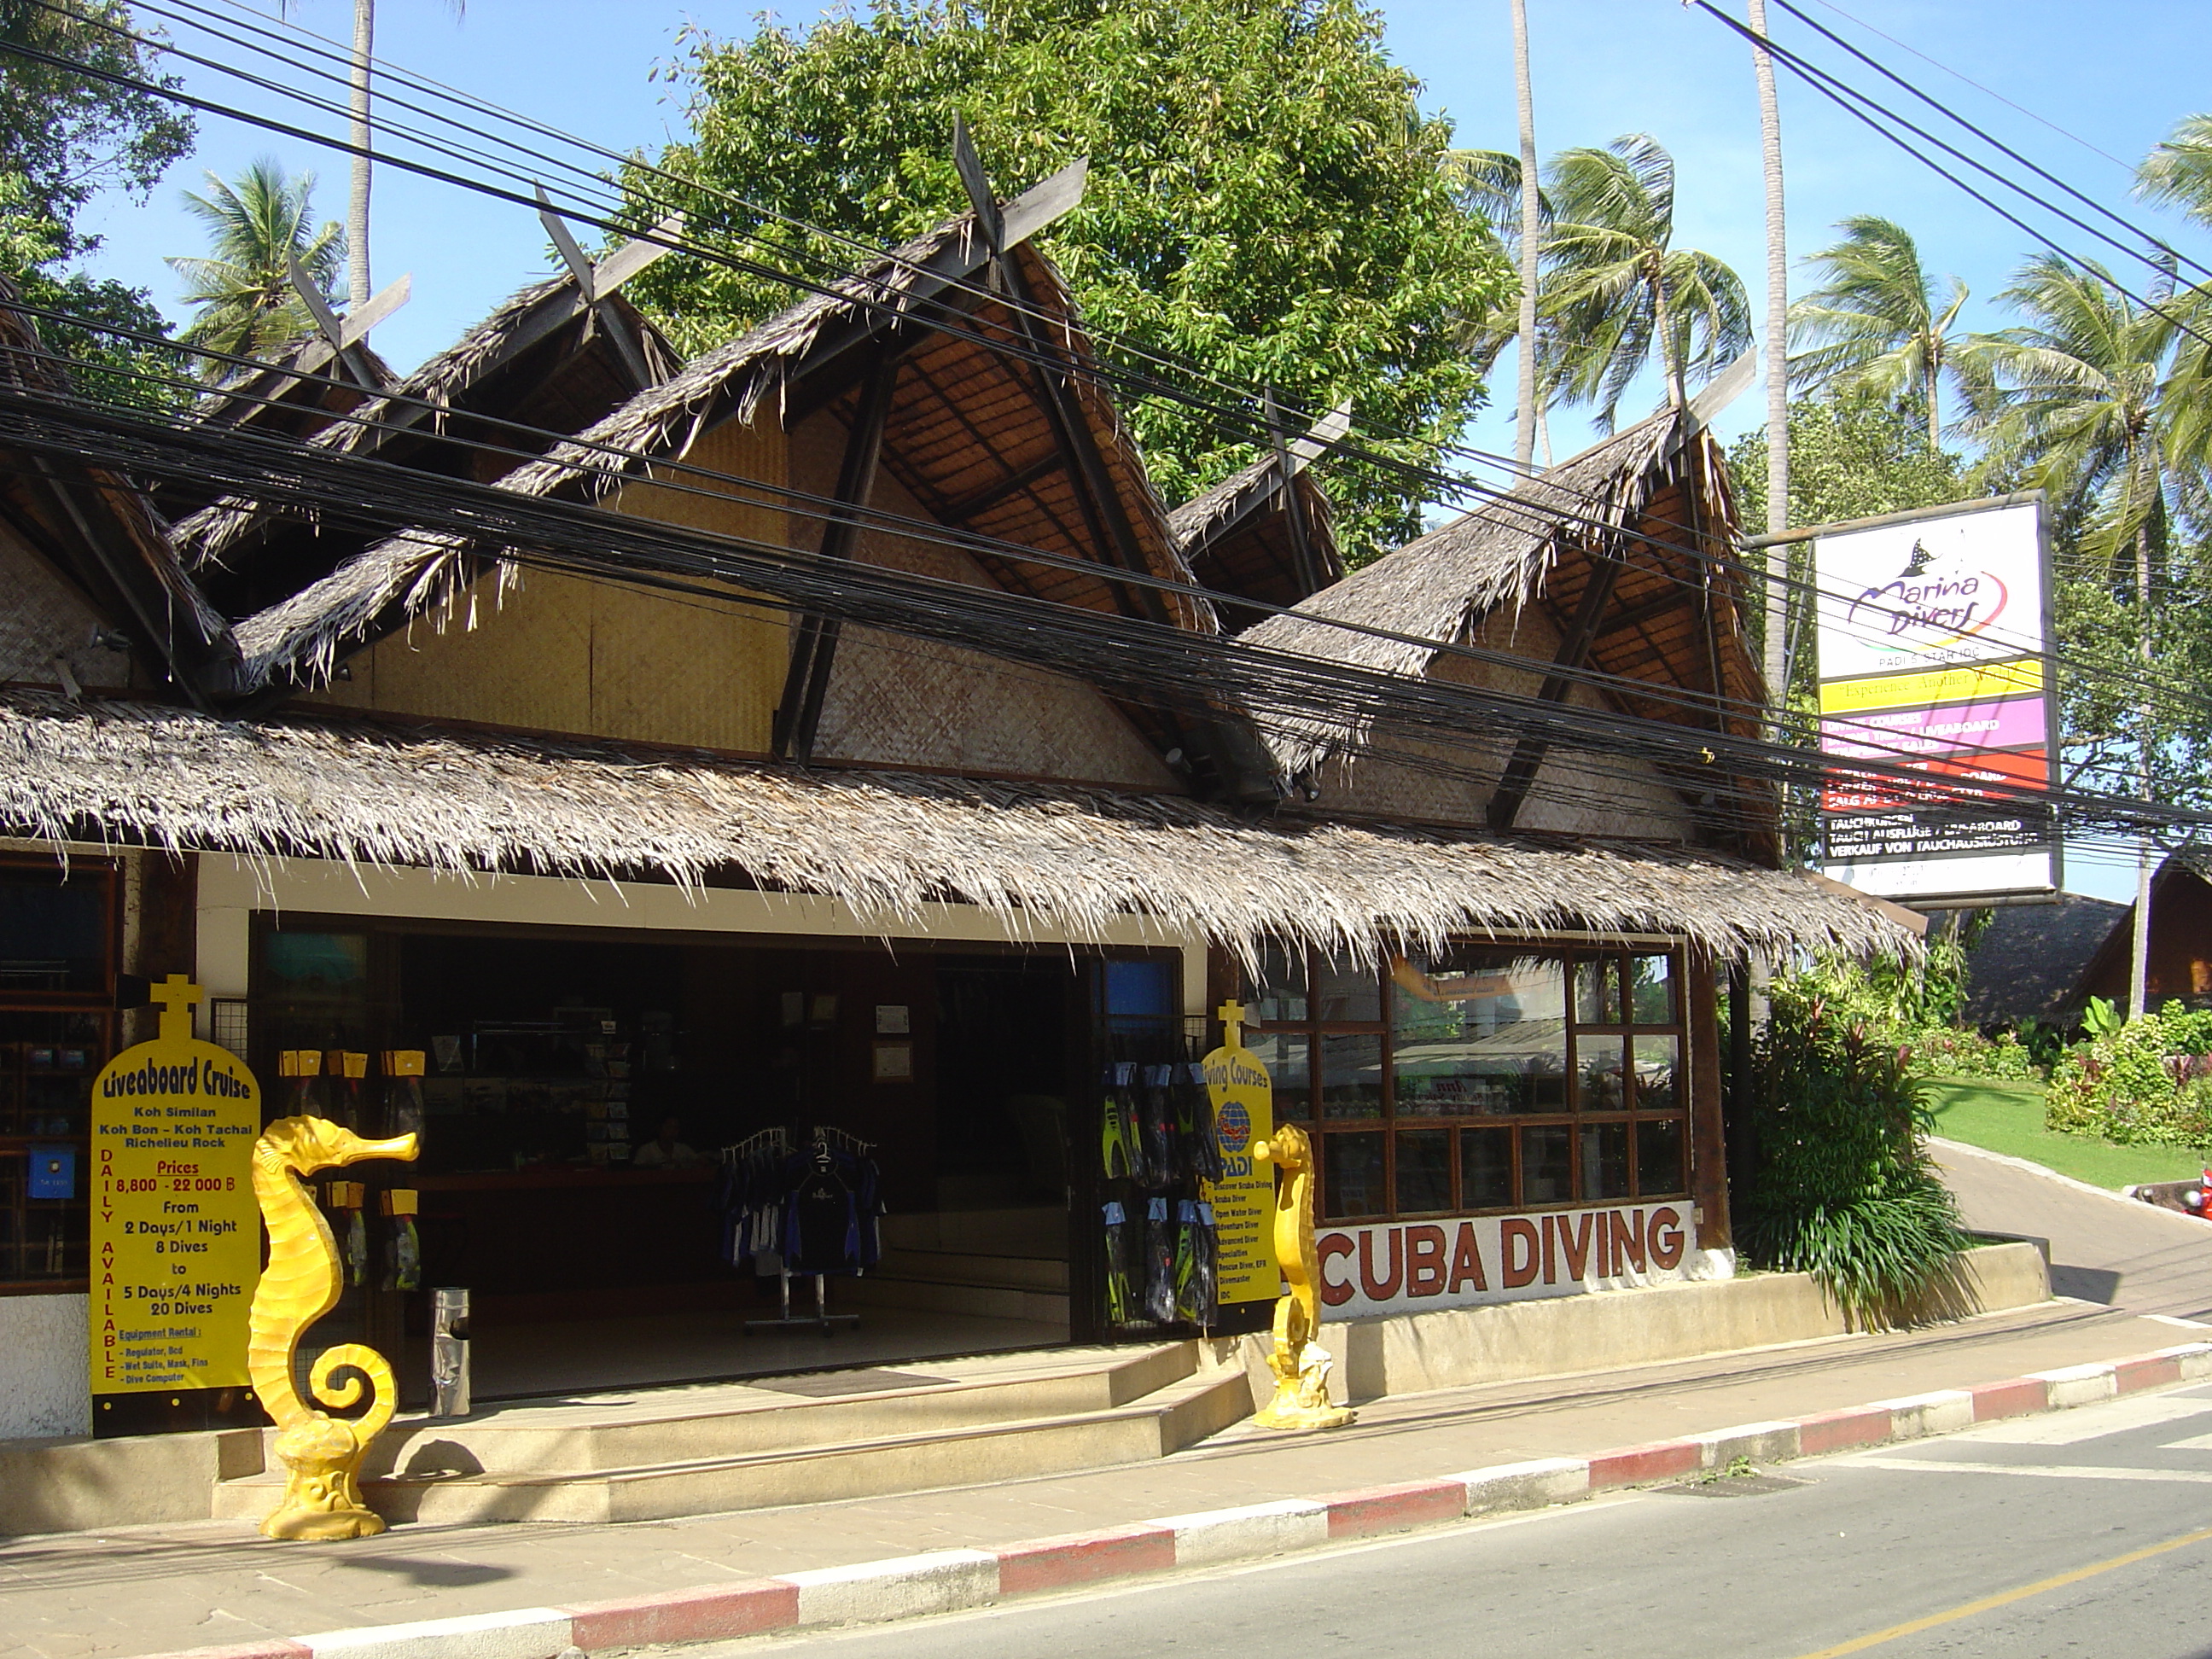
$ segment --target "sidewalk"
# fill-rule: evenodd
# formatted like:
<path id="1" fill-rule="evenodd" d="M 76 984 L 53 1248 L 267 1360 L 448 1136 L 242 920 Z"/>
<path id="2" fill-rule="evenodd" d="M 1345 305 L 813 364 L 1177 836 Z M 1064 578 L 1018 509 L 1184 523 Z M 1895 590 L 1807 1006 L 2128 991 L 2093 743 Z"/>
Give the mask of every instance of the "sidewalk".
<path id="1" fill-rule="evenodd" d="M 1322 1436 L 1279 1437 L 1245 1425 L 1166 1460 L 1072 1476 L 625 1526 L 404 1527 L 374 1539 L 328 1546 L 261 1540 L 246 1523 L 216 1522 L 0 1541 L 0 1659 L 81 1659 L 235 1644 L 276 1654 L 301 1632 L 348 1632 L 347 1640 L 313 1643 L 313 1652 L 401 1653 L 359 1627 L 617 1601 L 678 1591 L 747 1589 L 836 1609 L 845 1577 L 828 1570 L 939 1551 L 943 1571 L 988 1577 L 981 1599 L 1001 1592 L 1000 1551 L 1030 1540 L 1126 1528 L 1130 1561 L 1157 1568 L 1207 1556 L 1182 1538 L 1210 1510 L 1267 1504 L 1283 1547 L 1331 1536 L 1336 1515 L 1314 1498 L 1546 1459 L 1586 1460 L 1616 1449 L 1692 1441 L 1734 1424 L 1785 1427 L 1790 1452 L 1853 1442 L 1795 1430 L 1800 1420 L 1916 1395 L 1983 1389 L 1979 1403 L 1957 1395 L 1940 1416 L 2006 1414 L 2111 1393 L 2112 1373 L 1990 1394 L 1988 1385 L 2155 1353 L 2212 1336 L 2212 1329 L 2077 1303 L 2060 1302 L 1901 1335 L 1837 1338 L 1686 1363 L 1367 1401 L 1355 1426 Z M 1581 1490 L 1681 1472 L 1698 1455 L 1678 1446 L 1583 1470 Z M 1848 1432 L 1886 1437 L 1939 1425 L 1880 1412 Z M 451 1649 L 520 1659 L 538 1650 L 519 1627 L 513 1641 L 466 1642 Z M 2180 1380 L 2179 1364 L 2166 1360 L 2123 1376 L 2122 1389 Z M 1389 1525 L 1449 1518 L 1423 1498 Z M 568 1644 L 568 1615 L 544 1612 L 544 1631 L 561 1630 L 547 1656 Z M 810 1592 L 761 1581 L 799 1573 Z"/>

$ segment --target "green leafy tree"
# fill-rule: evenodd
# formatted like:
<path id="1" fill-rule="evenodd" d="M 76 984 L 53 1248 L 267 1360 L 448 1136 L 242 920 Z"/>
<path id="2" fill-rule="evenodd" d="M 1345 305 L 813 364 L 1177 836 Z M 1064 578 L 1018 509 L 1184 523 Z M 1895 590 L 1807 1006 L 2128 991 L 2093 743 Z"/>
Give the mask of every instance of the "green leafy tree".
<path id="1" fill-rule="evenodd" d="M 1822 283 L 1790 307 L 1791 334 L 1806 349 L 1791 356 L 1790 380 L 1807 391 L 1861 392 L 1893 402 L 1917 399 L 1925 406 L 1928 444 L 1932 450 L 1942 444 L 1941 392 L 1947 374 L 1956 380 L 1972 374 L 1972 346 L 1956 325 L 1969 291 L 1955 276 L 1940 298 L 1911 236 L 1891 220 L 1863 214 L 1840 222 L 1844 240 L 1808 256 L 1806 263 L 1822 274 Z"/>
<path id="2" fill-rule="evenodd" d="M 102 76 L 119 76 L 169 85 L 153 53 L 114 29 L 136 24 L 122 0 L 0 0 L 0 270 L 33 306 L 64 315 L 38 319 L 46 344 L 81 366 L 78 382 L 88 392 L 140 403 L 171 402 L 173 395 L 133 374 L 175 374 L 178 365 L 161 348 L 137 345 L 111 330 L 161 337 L 168 329 L 147 291 L 73 270 L 100 245 L 77 228 L 83 208 L 105 187 L 143 198 L 170 163 L 188 151 L 194 134 L 190 115 L 155 94 L 127 89 Z M 83 69 L 56 65 L 33 53 L 65 60 Z"/>
<path id="3" fill-rule="evenodd" d="M 1553 159 L 1547 184 L 1553 216 L 1544 237 L 1544 286 L 1539 301 L 1558 360 L 1552 376 L 1562 401 L 1597 405 L 1600 427 L 1612 430 L 1621 397 L 1656 353 L 1670 401 L 1686 404 L 1691 375 L 1708 376 L 1749 348 L 1752 337 L 1745 291 L 1736 273 L 1713 255 L 1673 246 L 1676 180 L 1672 157 L 1648 135 L 1617 138 L 1607 149 L 1571 149 Z"/>
<path id="4" fill-rule="evenodd" d="M 1936 505 L 1977 493 L 1966 481 L 1964 464 L 1957 455 L 1936 446 L 1912 411 L 1880 397 L 1853 395 L 1795 400 L 1790 408 L 1790 523 L 1805 526 L 1826 524 Z M 1765 506 L 1765 434 L 1757 430 L 1746 433 L 1729 450 L 1730 471 L 1745 522 L 1763 522 Z"/>
<path id="5" fill-rule="evenodd" d="M 1464 319 L 1490 313 L 1512 281 L 1497 240 L 1443 173 L 1450 126 L 1417 107 L 1414 82 L 1383 54 L 1379 19 L 1347 0 L 878 0 L 865 16 L 834 15 L 800 32 L 766 23 L 741 40 L 690 32 L 671 76 L 687 88 L 695 139 L 662 152 L 658 167 L 702 187 L 686 191 L 638 167 L 626 176 L 641 220 L 681 205 L 696 234 L 763 265 L 819 276 L 856 262 L 855 246 L 893 244 L 965 207 L 948 143 L 955 113 L 964 117 L 993 178 L 1010 191 L 1087 155 L 1091 177 L 1083 204 L 1042 236 L 1113 361 L 1189 385 L 1185 368 L 1244 386 L 1272 381 L 1285 405 L 1318 412 L 1349 398 L 1362 441 L 1409 461 L 1431 461 L 1484 398 L 1481 377 L 1464 347 Z M 635 289 L 681 344 L 702 348 L 792 302 L 790 286 L 700 260 L 670 258 L 641 276 Z M 1129 412 L 1164 496 L 1180 500 L 1210 485 L 1261 453 L 1255 433 L 1169 398 L 1136 398 Z M 1355 562 L 1418 531 L 1418 489 L 1393 470 L 1338 461 L 1329 475 L 1340 534 Z M 1117 350 L 1115 337 L 1178 368 Z M 731 197 L 802 223 L 744 212 Z"/>
<path id="6" fill-rule="evenodd" d="M 267 356 L 313 328 L 313 317 L 294 286 L 290 267 L 295 261 L 326 296 L 337 279 L 344 256 L 344 235 L 337 222 L 313 223 L 311 198 L 315 179 L 311 172 L 289 179 L 280 163 L 266 157 L 257 160 L 234 183 L 208 173 L 208 195 L 184 192 L 185 207 L 208 229 L 210 257 L 172 257 L 166 261 L 187 281 L 185 301 L 201 308 L 179 339 L 186 344 L 233 355 Z M 219 380 L 231 369 L 219 356 L 204 359 L 208 377 Z"/>

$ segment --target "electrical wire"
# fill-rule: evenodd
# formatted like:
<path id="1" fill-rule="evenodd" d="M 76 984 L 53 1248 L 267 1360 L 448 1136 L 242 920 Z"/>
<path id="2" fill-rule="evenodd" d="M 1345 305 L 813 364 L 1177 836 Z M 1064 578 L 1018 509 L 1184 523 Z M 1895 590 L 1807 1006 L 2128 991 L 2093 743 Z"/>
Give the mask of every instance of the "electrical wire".
<path id="1" fill-rule="evenodd" d="M 1473 510 L 1476 516 L 1486 516 L 1488 522 L 1500 522 L 1498 519 L 1486 517 L 1486 508 L 1501 507 L 1510 511 L 1518 509 L 1525 512 L 1538 521 L 1539 527 L 1547 529 L 1562 515 L 1555 514 L 1540 514 L 1533 504 L 1520 501 L 1513 495 L 1497 491 L 1494 488 L 1456 475 L 1445 474 L 1431 470 L 1424 470 L 1427 474 L 1426 482 L 1443 484 L 1447 491 L 1455 499 L 1464 499 L 1460 492 L 1472 490 L 1479 494 L 1487 494 L 1495 498 L 1493 502 L 1487 503 Z M 786 273 L 759 267 L 756 262 L 734 261 L 711 250 L 692 245 L 682 250 L 702 257 L 723 258 L 723 263 L 734 263 L 757 275 L 773 276 L 802 288 L 814 286 L 806 280 Z M 1747 575 L 1753 574 L 1736 562 L 1726 560 L 1723 556 L 1717 555 L 1711 549 L 1693 543 L 1686 547 L 1676 544 L 1674 550 L 1685 552 L 1692 559 L 1709 563 L 1718 563 Z M 1403 466 L 1394 458 L 1376 455 L 1371 453 L 1364 453 L 1351 447 L 1340 443 L 1333 447 L 1341 454 L 1370 462 L 1379 462 L 1387 465 Z M 1176 397 L 1187 406 L 1195 406 L 1187 396 L 1179 394 L 1171 387 L 1164 387 L 1155 385 L 1147 388 L 1136 388 L 1140 395 L 1165 395 Z M 2019 645 L 2024 653 L 2048 654 L 2047 647 L 2039 648 L 2038 642 L 2025 635 L 2015 636 L 2012 642 Z M 1664 579 L 1674 581 L 1686 588 L 1693 588 L 1698 585 L 1695 578 L 1661 572 Z M 287 95 L 294 95 L 290 89 L 257 77 L 246 76 L 257 84 Z M 157 50 L 175 50 L 153 37 L 135 35 L 131 37 Z M 192 60 L 230 73 L 245 74 L 214 60 L 193 56 Z M 1589 500 L 1595 501 L 1596 498 L 1587 492 L 1574 492 L 1571 487 L 1562 486 L 1558 480 L 1547 479 L 1547 487 L 1556 489 L 1565 488 Z M 594 222 L 607 228 L 619 230 L 621 226 L 611 221 L 602 219 Z M 1671 526 L 1693 536 L 1697 533 L 1694 526 L 1675 524 Z M 1009 350 L 1008 342 L 993 341 L 988 343 L 994 349 Z M 466 185 L 466 181 L 455 179 L 433 169 L 434 175 Z M 1610 525 L 1596 521 L 1591 527 L 1607 532 L 1613 528 Z M 372 125 L 384 131 L 396 131 L 386 124 L 373 122 Z M 1014 343 L 1011 348 L 1012 355 L 1023 355 L 1019 343 Z M 1237 410 L 1218 410 L 1212 411 L 1218 416 L 1235 415 Z M 508 195 L 512 200 L 512 194 L 491 186 L 489 192 L 496 195 Z M 32 3 L 46 5 L 52 9 L 52 0 L 32 0 Z M 337 112 L 337 106 L 325 102 L 320 106 L 331 112 Z M 1643 538 L 1647 544 L 1656 546 L 1663 544 L 1647 536 Z M 962 283 L 956 286 L 969 288 L 979 293 L 988 292 L 971 284 Z M 1048 318 L 1050 314 L 1029 307 L 1034 315 Z M 258 118 L 246 116 L 242 112 L 231 112 L 242 118 L 252 119 Z M 509 174 L 514 177 L 526 181 L 526 175 Z M 1830 598 L 1847 598 L 1850 596 L 1831 593 Z M 851 277 L 854 273 L 842 273 L 841 279 Z M 793 220 L 789 222 L 797 226 L 804 222 Z M 994 296 L 1003 303 L 1006 296 Z M 337 141 L 324 139 L 319 142 L 333 143 Z M 343 149 L 351 149 L 350 145 L 339 145 Z M 957 332 L 957 329 L 945 329 L 949 332 Z M 668 246 L 680 246 L 677 243 L 667 242 Z M 104 25 L 113 30 L 117 26 Z M 1240 391 L 1239 396 L 1249 396 Z M 812 231 L 819 228 L 806 227 Z M 1084 372 L 1079 365 L 1078 373 Z M 666 241 L 657 237 L 653 240 Z M 821 291 L 817 285 L 815 291 Z"/>
<path id="2" fill-rule="evenodd" d="M 1646 686 L 1641 686 L 1641 684 L 1635 684 L 1635 681 L 1632 682 L 1642 695 L 1650 695 L 1650 689 Z M 206 62 L 206 60 L 201 60 L 201 62 Z M 1522 659 L 1522 661 L 1526 661 L 1526 659 Z M 266 84 L 264 81 L 263 84 Z M 278 91 L 282 91 L 280 88 Z"/>
<path id="3" fill-rule="evenodd" d="M 132 476 L 167 475 L 252 485 L 335 514 L 359 514 L 363 499 L 383 499 L 416 524 L 465 542 L 489 540 L 519 558 L 624 580 L 639 574 L 727 582 L 854 623 L 985 649 L 1088 678 L 1110 690 L 1122 684 L 1176 686 L 1203 702 L 1224 696 L 1339 726 L 1366 707 L 1457 736 L 1470 729 L 1506 730 L 1578 750 L 1672 763 L 1698 752 L 1717 772 L 1814 782 L 1853 776 L 1977 818 L 2062 805 L 2087 821 L 2197 824 L 2212 816 L 2130 800 L 2116 817 L 2112 801 L 2081 792 L 1978 783 L 1963 787 L 1905 767 L 1824 756 L 1718 732 L 1697 731 L 1437 681 L 1417 681 L 1115 617 L 1050 605 L 873 565 L 840 563 L 835 571 L 789 547 L 626 520 L 621 514 L 531 498 L 337 453 L 313 454 L 252 434 L 197 430 L 16 393 L 0 396 L 7 440 L 25 449 L 109 465 Z M 1064 655 L 1040 656 L 1045 640 Z"/>

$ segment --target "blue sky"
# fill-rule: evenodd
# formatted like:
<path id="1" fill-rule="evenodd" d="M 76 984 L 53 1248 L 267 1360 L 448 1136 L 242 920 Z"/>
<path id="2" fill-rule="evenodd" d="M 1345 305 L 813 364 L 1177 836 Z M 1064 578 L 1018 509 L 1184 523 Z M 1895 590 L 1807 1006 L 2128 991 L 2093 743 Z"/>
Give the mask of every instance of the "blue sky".
<path id="1" fill-rule="evenodd" d="M 2155 216 L 2129 203 L 2127 170 L 2184 115 L 2212 106 L 2212 36 L 2202 4 L 2182 0 L 2112 0 L 2096 8 L 2026 0 L 1846 0 L 1847 17 L 1820 0 L 1800 4 L 2077 187 L 2143 220 Z M 1670 0 L 1530 0 L 1539 149 L 1545 153 L 1647 131 L 1674 152 L 1680 176 L 1677 240 L 1726 259 L 1763 295 L 1763 226 L 1756 114 L 1747 50 L 1717 20 Z M 382 0 L 377 49 L 386 58 L 613 149 L 656 145 L 682 128 L 681 92 L 652 73 L 675 55 L 685 21 L 727 34 L 750 28 L 754 3 L 678 9 L 631 0 L 471 0 L 460 16 L 442 0 Z M 1895 218 L 1917 236 L 1929 266 L 1969 283 L 1969 325 L 2002 326 L 1994 296 L 2031 246 L 2022 234 L 1784 74 L 1782 103 L 1794 256 L 1821 245 L 1843 215 L 1869 211 Z M 376 335 L 379 349 L 403 368 L 441 347 L 507 294 L 547 269 L 544 235 L 529 212 L 386 170 L 378 177 L 375 246 L 378 283 L 411 272 L 414 300 Z M 1425 84 L 1424 104 L 1454 118 L 1462 144 L 1508 149 L 1515 145 L 1507 0 L 1390 0 L 1382 6 L 1388 50 Z M 261 153 L 321 174 L 317 205 L 332 217 L 343 210 L 344 157 L 205 116 L 197 154 L 179 165 L 145 205 L 105 200 L 87 224 L 106 240 L 94 270 L 149 289 L 172 309 L 179 289 L 161 256 L 199 251 L 200 235 L 177 202 L 208 167 L 228 177 Z M 2086 141 L 2079 143 L 1869 33 L 1870 27 L 1959 70 Z M 188 70 L 186 85 L 201 94 L 268 111 L 275 100 L 207 70 Z M 294 21 L 335 36 L 350 25 L 347 0 L 293 0 Z M 1499 407 L 1476 422 L 1469 439 L 1486 448 L 1510 449 L 1510 411 Z M 2101 891 L 2131 886 L 2131 874 L 2075 862 L 2069 884 Z M 1578 448 L 1589 432 L 1571 414 L 1553 424 L 1559 453 Z M 1755 390 L 1722 422 L 1731 434 L 1759 415 Z M 1811 45 L 1805 27 L 1777 12 L 1778 40 Z M 2189 252 L 2212 262 L 2204 238 L 2163 222 Z M 782 21 L 804 25 L 817 9 L 780 7 Z M 232 0 L 240 17 L 269 15 Z"/>

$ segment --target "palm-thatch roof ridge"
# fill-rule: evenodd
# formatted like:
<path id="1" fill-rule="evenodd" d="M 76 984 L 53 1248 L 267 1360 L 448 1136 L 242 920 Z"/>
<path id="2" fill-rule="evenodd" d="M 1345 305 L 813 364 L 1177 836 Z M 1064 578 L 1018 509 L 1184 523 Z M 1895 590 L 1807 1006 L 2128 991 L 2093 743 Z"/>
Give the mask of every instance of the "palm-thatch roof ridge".
<path id="1" fill-rule="evenodd" d="M 496 480 L 497 489 L 537 498 L 568 490 L 597 501 L 648 471 L 652 461 L 682 454 L 706 428 L 728 420 L 747 421 L 787 380 L 827 332 L 866 313 L 908 313 L 932 261 L 949 251 L 969 253 L 978 235 L 971 212 L 948 222 L 687 364 L 577 435 Z M 243 621 L 238 629 L 250 684 L 326 680 L 343 651 L 399 612 L 409 618 L 451 603 L 482 574 L 483 561 L 498 551 L 446 533 L 404 532 L 380 542 L 299 592 Z M 1188 584 L 1192 575 L 1165 529 L 1166 510 L 1111 399 L 1086 384 L 1077 393 L 1108 439 L 1109 458 L 1159 534 L 1167 577 Z M 1049 262 L 1025 243 L 1011 249 L 1042 311 L 1054 313 L 1058 347 L 1082 359 L 1090 353 L 1073 297 Z M 1201 601 L 1171 598 L 1170 607 L 1195 631 L 1218 631 L 1212 610 Z"/>
<path id="2" fill-rule="evenodd" d="M 1671 455 L 1680 436 L 1680 418 L 1669 408 L 1517 484 L 1508 499 L 1485 505 L 1395 550 L 1279 615 L 1256 624 L 1242 637 L 1255 644 L 1411 678 L 1427 672 L 1443 642 L 1458 641 L 1473 622 L 1502 605 L 1523 604 L 1538 587 L 1559 551 L 1562 537 L 1629 529 L 1642 503 L 1649 475 Z M 1332 753 L 1358 745 L 1365 733 L 1352 726 L 1315 723 L 1275 739 L 1277 759 L 1293 775 L 1310 769 Z"/>
<path id="3" fill-rule="evenodd" d="M 0 691 L 0 830 L 54 840 L 107 839 L 261 857 L 312 856 L 370 865 L 603 878 L 656 874 L 690 886 L 734 878 L 841 901 L 888 934 L 919 925 L 927 903 L 972 903 L 1003 918 L 1018 935 L 1095 938 L 1125 916 L 1150 917 L 1169 938 L 1202 935 L 1246 954 L 1269 939 L 1370 957 L 1382 944 L 1434 946 L 1453 933 L 1522 934 L 1566 928 L 1689 936 L 1723 954 L 1807 948 L 1865 953 L 1915 947 L 1869 908 L 1786 874 L 1678 848 L 1436 834 L 1388 825 L 1288 821 L 1261 825 L 1186 798 L 907 774 L 805 771 L 599 741 L 540 739 L 296 716 L 239 724 L 137 702 L 83 702 L 19 688 Z"/>
<path id="4" fill-rule="evenodd" d="M 307 441 L 343 453 L 358 453 L 374 443 L 379 423 L 423 403 L 445 409 L 498 356 L 508 339 L 539 304 L 574 280 L 565 274 L 524 287 L 464 334 L 453 346 L 428 359 L 394 388 L 314 433 Z M 257 501 L 230 496 L 180 520 L 173 528 L 178 544 L 193 568 L 220 563 L 266 509 Z"/>

